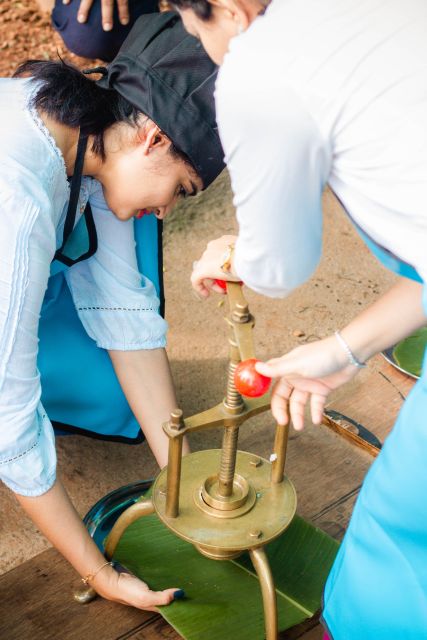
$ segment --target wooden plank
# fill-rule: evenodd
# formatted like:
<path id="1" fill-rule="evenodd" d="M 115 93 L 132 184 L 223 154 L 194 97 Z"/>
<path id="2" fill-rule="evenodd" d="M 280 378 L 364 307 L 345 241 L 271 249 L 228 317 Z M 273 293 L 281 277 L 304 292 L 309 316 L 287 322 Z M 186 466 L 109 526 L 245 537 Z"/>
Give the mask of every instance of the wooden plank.
<path id="1" fill-rule="evenodd" d="M 323 509 L 311 519 L 313 523 L 334 538 L 341 541 L 348 526 L 349 521 L 359 492 L 359 488 L 355 488 L 354 490 L 346 495 L 339 498 L 333 503 Z"/>
<path id="2" fill-rule="evenodd" d="M 325 632 L 321 624 L 317 624 L 317 625 L 307 632 L 300 636 L 298 640 L 322 640 Z"/>
<path id="3" fill-rule="evenodd" d="M 116 640 L 183 640 L 172 627 L 166 623 L 163 619 L 160 618 L 151 622 L 146 626 L 137 631 L 125 636 L 122 636 Z M 324 631 L 317 618 L 312 619 L 285 632 L 279 633 L 278 640 L 322 640 Z"/>
<path id="4" fill-rule="evenodd" d="M 157 619 L 152 621 L 144 627 L 126 636 L 118 638 L 117 640 L 140 640 L 182 640 L 182 638 L 164 619 L 160 617 Z"/>
<path id="5" fill-rule="evenodd" d="M 99 598 L 88 605 L 81 605 L 74 601 L 72 595 L 72 585 L 77 586 L 76 574 L 68 563 L 53 548 L 42 553 L 2 576 L 0 580 L 0 638 L 10 640 L 78 640 L 95 637 L 104 640 L 115 640 L 131 630 L 136 630 L 157 616 L 152 612 L 144 612 Z"/>
<path id="6" fill-rule="evenodd" d="M 279 632 L 279 640 L 299 640 L 300 638 L 304 638 L 319 626 L 319 619 L 320 611 L 316 615 L 300 624 L 293 627 L 285 631 Z"/>

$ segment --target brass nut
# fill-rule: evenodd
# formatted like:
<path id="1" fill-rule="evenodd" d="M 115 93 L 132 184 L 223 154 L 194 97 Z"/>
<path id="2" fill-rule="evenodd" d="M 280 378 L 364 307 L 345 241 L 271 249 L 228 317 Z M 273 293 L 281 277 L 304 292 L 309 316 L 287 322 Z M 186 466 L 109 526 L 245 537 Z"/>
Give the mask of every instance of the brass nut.
<path id="1" fill-rule="evenodd" d="M 263 533 L 261 530 L 253 530 L 249 533 L 250 537 L 258 539 L 262 537 Z"/>
<path id="2" fill-rule="evenodd" d="M 234 322 L 241 323 L 245 323 L 249 322 L 252 318 L 249 312 L 249 308 L 247 303 L 245 304 L 237 303 L 234 308 L 232 312 L 231 317 Z"/>
<path id="3" fill-rule="evenodd" d="M 255 467 L 257 468 L 262 465 L 262 460 L 258 458 L 253 458 L 255 459 L 250 460 L 250 465 Z"/>
<path id="4" fill-rule="evenodd" d="M 171 414 L 171 418 L 169 424 L 171 429 L 179 431 L 185 427 L 182 410 L 178 409 L 175 409 Z"/>

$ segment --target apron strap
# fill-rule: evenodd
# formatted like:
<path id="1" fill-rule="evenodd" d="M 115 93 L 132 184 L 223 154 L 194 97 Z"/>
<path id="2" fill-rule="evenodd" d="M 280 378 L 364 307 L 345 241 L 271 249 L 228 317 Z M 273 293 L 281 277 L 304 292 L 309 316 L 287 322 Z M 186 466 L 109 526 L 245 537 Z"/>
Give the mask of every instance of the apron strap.
<path id="1" fill-rule="evenodd" d="M 84 159 L 88 140 L 87 136 L 80 133 L 78 142 L 74 172 L 71 182 L 70 195 L 64 227 L 62 246 L 55 253 L 54 259 L 63 263 L 68 267 L 92 256 L 96 252 L 98 247 L 96 229 L 91 208 L 88 202 L 84 212 L 84 217 L 88 234 L 89 242 L 88 251 L 76 259 L 72 259 L 63 253 L 66 244 L 70 236 L 74 229 L 76 218 L 81 184 Z"/>

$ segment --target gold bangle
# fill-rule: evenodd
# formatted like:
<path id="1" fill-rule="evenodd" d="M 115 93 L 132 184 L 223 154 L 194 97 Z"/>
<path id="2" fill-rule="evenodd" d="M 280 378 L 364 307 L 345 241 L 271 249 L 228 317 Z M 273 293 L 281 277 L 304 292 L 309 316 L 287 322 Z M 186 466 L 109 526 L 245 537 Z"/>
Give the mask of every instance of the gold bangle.
<path id="1" fill-rule="evenodd" d="M 101 565 L 95 572 L 87 574 L 85 577 L 81 578 L 82 582 L 86 585 L 89 585 L 89 582 L 92 581 L 101 570 L 108 565 L 113 566 L 113 562 L 109 561 L 107 561 Z"/>

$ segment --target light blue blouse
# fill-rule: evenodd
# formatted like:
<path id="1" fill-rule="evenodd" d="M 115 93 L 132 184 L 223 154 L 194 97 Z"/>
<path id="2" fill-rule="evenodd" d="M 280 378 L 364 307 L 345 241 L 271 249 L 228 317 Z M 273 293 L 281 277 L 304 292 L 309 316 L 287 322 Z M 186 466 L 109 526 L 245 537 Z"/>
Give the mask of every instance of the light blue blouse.
<path id="1" fill-rule="evenodd" d="M 0 371 L 0 479 L 15 492 L 29 497 L 44 494 L 55 482 L 56 459 L 53 429 L 40 401 L 41 391 L 37 362 L 39 317 L 54 254 L 61 244 L 69 193 L 69 188 L 63 158 L 38 115 L 28 104 L 32 86 L 27 79 L 0 79 Z M 136 260 L 133 221 L 120 222 L 108 208 L 103 197 L 101 185 L 95 179 L 83 178 L 81 192 L 79 218 L 89 200 L 98 234 L 98 252 L 91 258 L 75 265 L 68 270 L 66 278 L 79 317 L 90 337 L 103 349 L 122 350 L 154 349 L 165 346 L 167 325 L 158 312 L 159 301 L 153 284 L 139 273 Z"/>

